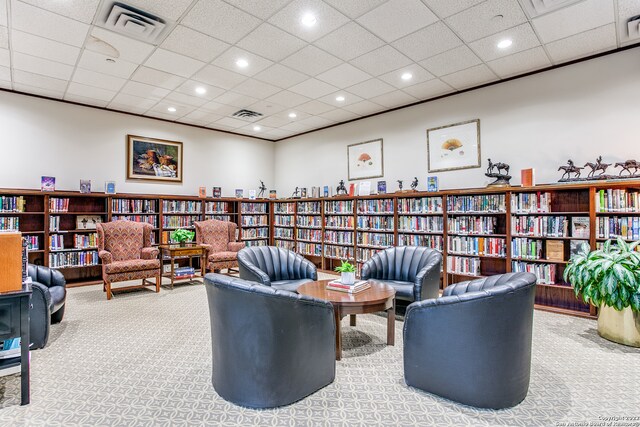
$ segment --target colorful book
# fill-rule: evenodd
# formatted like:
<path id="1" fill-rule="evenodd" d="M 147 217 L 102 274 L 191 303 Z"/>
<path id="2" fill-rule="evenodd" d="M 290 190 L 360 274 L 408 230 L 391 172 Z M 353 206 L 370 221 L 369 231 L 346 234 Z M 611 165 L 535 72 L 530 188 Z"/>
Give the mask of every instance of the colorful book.
<path id="1" fill-rule="evenodd" d="M 324 197 L 329 197 L 329 186 L 324 186 Z"/>
<path id="2" fill-rule="evenodd" d="M 256 199 L 256 190 L 254 189 L 252 189 L 248 191 L 249 199 L 254 200 Z"/>
<path id="3" fill-rule="evenodd" d="M 80 180 L 80 193 L 84 193 L 83 194 L 92 192 L 91 191 L 91 181 L 89 180 Z"/>
<path id="4" fill-rule="evenodd" d="M 437 192 L 439 188 L 438 185 L 438 177 L 436 176 L 428 176 L 427 179 L 427 191 L 430 192 Z"/>
<path id="5" fill-rule="evenodd" d="M 269 193 L 269 199 L 277 199 L 277 191 L 275 190 L 270 190 Z"/>
<path id="6" fill-rule="evenodd" d="M 521 185 L 524 187 L 528 187 L 535 186 L 535 175 L 534 170 L 533 168 L 530 168 L 526 169 L 522 169 L 521 172 Z"/>
<path id="7" fill-rule="evenodd" d="M 235 193 L 236 198 L 243 198 L 243 189 L 237 189 L 236 188 Z"/>
<path id="8" fill-rule="evenodd" d="M 108 181 L 106 182 L 105 183 L 105 193 L 108 194 L 116 194 L 116 185 L 115 181 Z"/>
<path id="9" fill-rule="evenodd" d="M 356 188 L 354 183 L 351 183 L 349 187 L 349 196 L 355 196 L 355 188 Z"/>
<path id="10" fill-rule="evenodd" d="M 303 188 L 301 188 L 301 192 L 300 193 L 302 198 L 306 198 L 307 196 L 307 188 L 305 187 Z"/>
<path id="11" fill-rule="evenodd" d="M 221 187 L 213 187 L 212 190 L 212 196 L 215 198 L 220 198 L 221 196 Z"/>
<path id="12" fill-rule="evenodd" d="M 573 217 L 571 220 L 571 227 L 572 225 L 571 234 L 572 237 L 576 238 L 589 239 L 589 225 L 590 227 L 589 217 Z"/>
<path id="13" fill-rule="evenodd" d="M 199 187 L 198 196 L 201 198 L 206 198 L 206 187 Z"/>
<path id="14" fill-rule="evenodd" d="M 55 191 L 55 177 L 43 176 L 41 176 L 41 191 Z"/>
<path id="15" fill-rule="evenodd" d="M 378 181 L 377 184 L 377 188 L 378 194 L 386 194 L 386 181 L 382 180 L 384 181 Z"/>

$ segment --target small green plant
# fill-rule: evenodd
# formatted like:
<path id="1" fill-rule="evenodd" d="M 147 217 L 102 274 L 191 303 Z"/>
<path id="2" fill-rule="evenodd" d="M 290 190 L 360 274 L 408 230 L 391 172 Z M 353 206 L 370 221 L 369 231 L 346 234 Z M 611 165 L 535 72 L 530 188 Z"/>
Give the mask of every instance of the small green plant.
<path id="1" fill-rule="evenodd" d="M 573 286 L 576 296 L 582 296 L 584 303 L 591 303 L 596 306 L 606 305 L 619 311 L 630 306 L 633 311 L 640 312 L 640 253 L 635 250 L 640 242 L 628 243 L 618 237 L 616 244 L 612 244 L 610 240 L 606 241 L 601 249 L 589 252 L 586 247 L 572 257 L 564 272 L 564 279 Z"/>
<path id="2" fill-rule="evenodd" d="M 191 231 L 184 229 L 178 229 L 174 231 L 170 234 L 170 236 L 172 241 L 180 243 L 193 240 L 195 233 Z"/>
<path id="3" fill-rule="evenodd" d="M 343 260 L 341 265 L 335 268 L 335 271 L 342 273 L 351 273 L 356 272 L 355 266 Z"/>

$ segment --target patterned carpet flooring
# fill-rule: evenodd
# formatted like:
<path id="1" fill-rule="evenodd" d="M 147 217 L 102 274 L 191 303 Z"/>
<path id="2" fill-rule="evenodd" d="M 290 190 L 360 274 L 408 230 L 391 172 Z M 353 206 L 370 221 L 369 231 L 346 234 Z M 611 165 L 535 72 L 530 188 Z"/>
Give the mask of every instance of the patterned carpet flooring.
<path id="1" fill-rule="evenodd" d="M 460 426 L 534 426 L 587 425 L 598 422 L 601 417 L 640 416 L 640 350 L 617 345 L 601 339 L 596 333 L 594 321 L 536 311 L 534 319 L 533 357 L 530 391 L 524 402 L 512 409 L 497 411 L 471 408 L 407 387 L 403 381 L 402 358 L 402 321 L 396 322 L 396 346 L 386 346 L 386 318 L 375 315 L 359 315 L 357 327 L 348 327 L 348 317 L 343 322 L 343 360 L 337 363 L 335 382 L 296 404 L 273 410 L 252 410 L 239 407 L 220 399 L 211 385 L 211 354 L 208 309 L 203 285 L 181 285 L 172 290 L 163 288 L 160 294 L 144 291 L 120 294 L 109 302 L 99 286 L 71 289 L 68 295 L 66 317 L 60 325 L 53 325 L 48 347 L 32 352 L 31 405 L 19 407 L 19 375 L 0 378 L 0 426 L 189 426 L 212 425 L 244 426 L 249 425 L 287 426 L 309 425 Z M 447 363 L 447 356 L 442 354 L 442 363 Z"/>

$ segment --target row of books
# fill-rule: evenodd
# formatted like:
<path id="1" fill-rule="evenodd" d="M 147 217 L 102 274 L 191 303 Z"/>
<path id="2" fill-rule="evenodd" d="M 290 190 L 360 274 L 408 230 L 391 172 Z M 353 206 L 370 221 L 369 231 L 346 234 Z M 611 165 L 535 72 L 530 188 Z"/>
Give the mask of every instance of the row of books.
<path id="1" fill-rule="evenodd" d="M 0 217 L 0 230 L 15 230 L 15 231 L 19 230 L 19 226 L 20 222 L 19 217 Z"/>
<path id="2" fill-rule="evenodd" d="M 293 239 L 294 238 L 293 229 L 291 228 L 283 228 L 275 227 L 274 230 L 274 237 L 277 238 Z"/>
<path id="3" fill-rule="evenodd" d="M 393 216 L 394 210 L 394 206 L 393 199 L 373 199 L 369 200 L 359 200 L 357 205 L 357 209 L 358 213 L 387 213 Z"/>
<path id="4" fill-rule="evenodd" d="M 229 202 L 223 201 L 211 201 L 205 203 L 205 212 L 210 214 L 217 213 L 227 213 L 231 211 Z"/>
<path id="5" fill-rule="evenodd" d="M 23 196 L 0 196 L 0 212 L 25 212 L 26 205 L 25 200 Z"/>
<path id="6" fill-rule="evenodd" d="M 636 191 L 628 191 L 624 189 L 602 189 L 595 193 L 595 208 L 596 212 L 640 212 L 640 192 Z"/>
<path id="7" fill-rule="evenodd" d="M 193 226 L 193 222 L 200 221 L 200 217 L 196 215 L 187 215 L 185 216 L 163 216 L 162 220 L 162 224 L 163 228 L 182 228 L 189 227 Z"/>
<path id="8" fill-rule="evenodd" d="M 398 213 L 443 213 L 442 204 L 442 197 L 423 197 L 425 198 L 398 199 Z"/>
<path id="9" fill-rule="evenodd" d="M 38 236 L 29 235 L 25 236 L 23 234 L 23 239 L 25 242 L 28 250 L 39 250 L 39 240 Z"/>
<path id="10" fill-rule="evenodd" d="M 295 212 L 295 204 L 291 202 L 287 202 L 289 203 L 274 203 L 273 206 L 273 212 L 276 214 L 294 214 Z"/>
<path id="11" fill-rule="evenodd" d="M 399 234 L 398 237 L 398 246 L 422 246 L 432 248 L 443 252 L 443 237 L 435 235 Z"/>
<path id="12" fill-rule="evenodd" d="M 222 221 L 233 222 L 230 215 L 212 214 L 206 214 L 205 216 L 205 220 L 208 220 L 213 219 Z"/>
<path id="13" fill-rule="evenodd" d="M 526 213 L 547 212 L 551 212 L 551 193 L 547 192 L 538 192 L 536 193 L 522 193 L 512 194 L 511 201 L 511 211 L 514 213 Z"/>
<path id="14" fill-rule="evenodd" d="M 480 267 L 481 263 L 479 258 L 466 257 L 454 256 L 449 256 L 447 259 L 447 271 L 450 273 L 454 273 L 472 275 L 480 275 Z"/>
<path id="15" fill-rule="evenodd" d="M 420 217 L 414 216 L 400 216 L 398 219 L 398 228 L 403 231 L 426 232 L 443 232 L 443 226 L 444 224 L 443 217 L 437 216 Z"/>
<path id="16" fill-rule="evenodd" d="M 65 249 L 64 244 L 64 236 L 59 234 L 52 234 L 50 235 L 49 236 L 49 246 L 50 250 L 60 250 Z"/>
<path id="17" fill-rule="evenodd" d="M 51 197 L 49 200 L 49 208 L 50 212 L 68 212 L 69 208 L 69 198 L 57 198 Z"/>
<path id="18" fill-rule="evenodd" d="M 448 212 L 506 212 L 505 194 L 496 194 L 494 195 L 483 195 L 461 196 L 447 196 L 447 208 Z"/>
<path id="19" fill-rule="evenodd" d="M 357 241 L 358 245 L 360 245 L 386 247 L 394 245 L 394 234 L 383 233 L 357 232 Z"/>
<path id="20" fill-rule="evenodd" d="M 314 202 L 298 202 L 297 205 L 297 213 L 321 214 L 321 202 L 317 201 L 312 201 Z"/>
<path id="21" fill-rule="evenodd" d="M 297 229 L 297 231 L 296 235 L 298 240 L 302 240 L 313 241 L 321 242 L 322 240 L 322 232 L 321 230 L 311 229 Z"/>
<path id="22" fill-rule="evenodd" d="M 377 230 L 394 231 L 394 220 L 393 216 L 357 216 L 357 229 L 370 229 Z"/>
<path id="23" fill-rule="evenodd" d="M 450 236 L 448 239 L 448 252 L 453 253 L 469 255 L 480 255 L 502 257 L 506 256 L 506 244 L 504 238 L 465 237 L 454 237 Z"/>
<path id="24" fill-rule="evenodd" d="M 556 271 L 557 267 L 555 264 L 533 263 L 529 263 L 521 261 L 512 261 L 512 272 L 526 272 L 533 273 L 537 278 L 537 284 L 556 284 Z"/>
<path id="25" fill-rule="evenodd" d="M 136 222 L 147 223 L 151 224 L 154 228 L 158 228 L 158 215 L 130 215 L 114 214 L 111 219 L 118 220 L 123 220 Z"/>
<path id="26" fill-rule="evenodd" d="M 96 251 L 85 251 L 81 252 L 71 252 L 49 253 L 49 267 L 55 268 L 79 266 L 86 266 L 97 265 L 99 261 L 98 252 Z"/>
<path id="27" fill-rule="evenodd" d="M 113 198 L 112 201 L 112 213 L 153 213 L 157 212 L 157 204 L 156 200 L 138 199 L 117 199 Z"/>
<path id="28" fill-rule="evenodd" d="M 330 213 L 353 213 L 353 200 L 344 200 L 340 201 L 325 201 L 325 214 Z"/>
<path id="29" fill-rule="evenodd" d="M 175 268 L 173 272 L 173 280 L 189 279 L 194 277 L 195 275 L 195 268 L 193 267 L 178 267 L 180 268 Z"/>
<path id="30" fill-rule="evenodd" d="M 357 248 L 356 253 L 356 258 L 357 262 L 363 263 L 364 262 L 371 258 L 376 253 L 381 251 L 381 249 L 371 248 Z"/>
<path id="31" fill-rule="evenodd" d="M 614 239 L 618 237 L 629 240 L 636 240 L 640 239 L 640 218 L 635 216 L 619 217 L 598 217 L 596 234 L 597 238 Z"/>
<path id="32" fill-rule="evenodd" d="M 293 251 L 295 252 L 296 250 L 296 243 L 292 241 L 286 240 L 280 240 L 276 239 L 274 242 L 275 246 L 278 247 Z"/>
<path id="33" fill-rule="evenodd" d="M 91 233 L 87 234 L 78 234 L 74 235 L 74 248 L 79 249 L 94 248 L 98 246 L 97 240 L 98 238 L 97 233 Z"/>
<path id="34" fill-rule="evenodd" d="M 322 256 L 322 244 L 302 242 L 297 242 L 297 252 L 303 255 L 316 256 Z"/>
<path id="35" fill-rule="evenodd" d="M 245 244 L 247 247 L 258 246 L 267 246 L 268 244 L 268 240 L 249 240 L 245 242 Z"/>
<path id="36" fill-rule="evenodd" d="M 176 200 L 162 200 L 162 207 L 163 213 L 200 213 L 202 209 L 202 205 L 200 201 Z"/>
<path id="37" fill-rule="evenodd" d="M 350 231 L 344 231 L 326 230 L 324 236 L 325 240 L 324 241 L 329 244 L 333 243 L 344 244 L 354 244 L 354 233 Z"/>
<path id="38" fill-rule="evenodd" d="M 513 234 L 541 237 L 564 237 L 568 236 L 568 220 L 566 216 L 520 216 L 511 218 L 511 230 Z M 574 236 L 578 238 L 583 236 Z"/>
<path id="39" fill-rule="evenodd" d="M 244 239 L 267 238 L 269 237 L 269 229 L 267 228 L 248 228 L 242 230 L 242 238 Z"/>
<path id="40" fill-rule="evenodd" d="M 309 228 L 322 228 L 321 216 L 312 216 L 298 216 L 296 220 L 296 224 L 298 227 Z"/>
<path id="41" fill-rule="evenodd" d="M 277 226 L 282 226 L 293 227 L 294 223 L 293 221 L 294 219 L 293 215 L 275 215 L 274 218 L 274 225 Z"/>
<path id="42" fill-rule="evenodd" d="M 511 242 L 511 256 L 515 258 L 542 259 L 544 241 L 525 238 L 513 238 Z"/>
<path id="43" fill-rule="evenodd" d="M 497 217 L 473 216 L 463 217 L 448 218 L 448 233 L 467 234 L 494 234 L 497 224 Z"/>
<path id="44" fill-rule="evenodd" d="M 352 229 L 354 228 L 355 222 L 353 216 L 334 216 L 328 215 L 330 216 L 325 216 L 325 227 L 345 229 L 345 228 Z"/>
<path id="45" fill-rule="evenodd" d="M 243 214 L 247 213 L 254 214 L 267 214 L 267 203 L 261 202 L 242 202 L 241 205 L 241 213 Z"/>
<path id="46" fill-rule="evenodd" d="M 242 218 L 242 226 L 267 226 L 268 224 L 268 217 L 265 215 L 243 215 Z"/>
<path id="47" fill-rule="evenodd" d="M 334 258 L 342 260 L 354 260 L 354 251 L 353 247 L 342 246 L 326 245 L 324 247 L 324 256 L 330 258 Z"/>

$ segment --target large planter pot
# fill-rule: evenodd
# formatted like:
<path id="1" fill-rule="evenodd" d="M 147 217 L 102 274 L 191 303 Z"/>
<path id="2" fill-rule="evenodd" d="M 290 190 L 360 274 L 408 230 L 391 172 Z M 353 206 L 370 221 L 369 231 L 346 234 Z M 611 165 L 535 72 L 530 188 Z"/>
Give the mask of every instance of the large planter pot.
<path id="1" fill-rule="evenodd" d="M 632 311 L 629 306 L 621 311 L 618 311 L 613 308 L 604 305 L 600 307 L 598 322 L 598 331 L 599 335 L 608 340 L 625 345 L 636 347 L 640 347 L 640 313 Z"/>
<path id="2" fill-rule="evenodd" d="M 355 282 L 355 273 L 353 272 L 347 273 L 343 272 L 342 274 L 341 272 L 341 283 L 347 285 L 353 285 Z"/>

